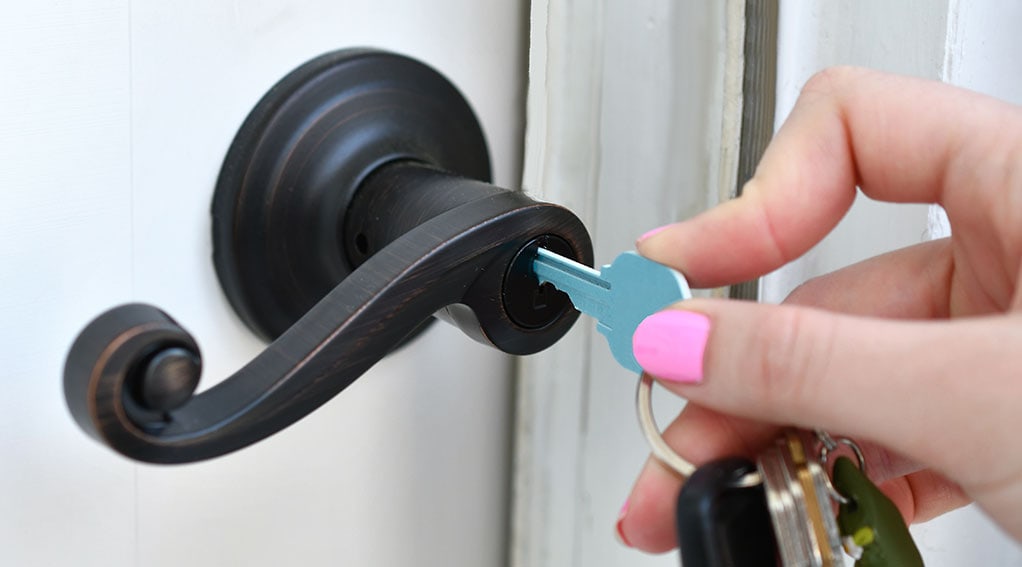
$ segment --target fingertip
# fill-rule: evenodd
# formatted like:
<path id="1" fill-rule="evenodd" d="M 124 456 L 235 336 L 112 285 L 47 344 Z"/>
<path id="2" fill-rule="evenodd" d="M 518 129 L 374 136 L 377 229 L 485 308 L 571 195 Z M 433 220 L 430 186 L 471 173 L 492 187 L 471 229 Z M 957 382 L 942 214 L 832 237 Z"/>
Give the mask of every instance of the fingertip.
<path id="1" fill-rule="evenodd" d="M 626 547 L 632 548 L 632 546 L 628 540 L 626 535 L 623 530 L 623 524 L 629 508 L 629 500 L 626 499 L 619 512 L 615 527 L 615 536 L 620 543 Z"/>
<path id="2" fill-rule="evenodd" d="M 646 463 L 631 493 L 625 502 L 615 528 L 618 537 L 626 546 L 650 553 L 663 553 L 676 548 L 676 536 L 674 528 L 674 504 L 681 486 L 681 479 L 651 458 Z"/>
<path id="3" fill-rule="evenodd" d="M 640 252 L 644 244 L 650 239 L 656 235 L 672 227 L 675 223 L 660 226 L 652 229 L 643 234 L 636 240 L 635 245 Z"/>
<path id="4" fill-rule="evenodd" d="M 697 383 L 703 379 L 703 356 L 710 330 L 710 319 L 704 314 L 686 310 L 668 309 L 649 316 L 640 323 L 633 335 L 633 353 L 640 366 L 648 373 L 662 379 L 674 382 Z"/>
<path id="5" fill-rule="evenodd" d="M 764 226 L 763 217 L 755 214 L 758 198 L 744 197 L 722 203 L 689 219 L 669 225 L 642 237 L 636 244 L 636 249 L 642 256 L 680 271 L 694 288 L 703 288 L 727 285 L 755 277 L 774 269 L 788 260 L 773 245 L 773 240 L 761 236 L 770 233 L 769 228 Z"/>

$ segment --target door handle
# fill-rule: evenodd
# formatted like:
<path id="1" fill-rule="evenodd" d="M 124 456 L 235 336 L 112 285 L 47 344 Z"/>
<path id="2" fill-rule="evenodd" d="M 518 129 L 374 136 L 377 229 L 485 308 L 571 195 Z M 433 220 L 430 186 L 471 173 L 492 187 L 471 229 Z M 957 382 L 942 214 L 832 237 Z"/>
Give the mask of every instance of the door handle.
<path id="1" fill-rule="evenodd" d="M 541 246 L 592 265 L 591 241 L 581 221 L 567 209 L 489 184 L 489 163 L 485 140 L 471 108 L 454 86 L 432 68 L 407 57 L 375 50 L 343 50 L 318 57 L 288 74 L 263 97 L 242 125 L 226 157 L 215 189 L 212 209 L 214 262 L 221 285 L 234 310 L 253 331 L 272 342 L 258 357 L 215 386 L 196 394 L 202 362 L 196 340 L 167 314 L 151 305 L 130 304 L 112 308 L 89 323 L 71 346 L 64 369 L 65 401 L 78 424 L 96 439 L 131 459 L 160 463 L 181 463 L 208 459 L 243 448 L 291 425 L 336 395 L 435 317 L 456 325 L 473 338 L 512 354 L 530 354 L 548 347 L 565 334 L 579 316 L 564 294 L 538 284 L 530 269 L 534 248 Z"/>

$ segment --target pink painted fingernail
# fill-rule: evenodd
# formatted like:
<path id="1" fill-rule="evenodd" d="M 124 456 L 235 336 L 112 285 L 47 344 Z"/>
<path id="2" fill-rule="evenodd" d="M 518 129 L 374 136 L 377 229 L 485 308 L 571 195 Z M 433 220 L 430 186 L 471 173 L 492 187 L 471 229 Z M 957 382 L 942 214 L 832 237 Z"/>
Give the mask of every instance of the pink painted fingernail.
<path id="1" fill-rule="evenodd" d="M 703 378 L 703 355 L 711 326 L 709 318 L 703 314 L 680 310 L 667 310 L 653 314 L 641 322 L 633 336 L 633 352 L 638 363 L 649 374 L 668 381 L 691 383 L 701 382 Z"/>
<path id="2" fill-rule="evenodd" d="M 653 229 L 643 234 L 637 239 L 636 244 L 640 243 L 644 241 L 658 233 L 672 226 L 672 223 L 667 225 L 661 226 Z"/>
<path id="3" fill-rule="evenodd" d="M 627 514 L 629 506 L 629 500 L 626 500 L 619 512 L 616 524 L 615 531 L 618 540 L 627 547 L 631 548 L 632 546 L 628 541 L 623 531 L 623 522 Z"/>

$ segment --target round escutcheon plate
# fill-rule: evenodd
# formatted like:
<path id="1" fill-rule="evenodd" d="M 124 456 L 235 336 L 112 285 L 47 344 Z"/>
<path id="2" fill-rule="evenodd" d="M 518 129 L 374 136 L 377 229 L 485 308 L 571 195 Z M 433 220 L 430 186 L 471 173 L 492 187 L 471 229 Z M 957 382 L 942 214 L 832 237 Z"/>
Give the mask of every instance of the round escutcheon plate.
<path id="1" fill-rule="evenodd" d="M 233 308 L 253 331 L 270 341 L 279 336 L 354 269 L 343 241 L 345 212 L 364 178 L 380 165 L 397 160 L 416 160 L 464 177 L 490 181 L 490 168 L 485 138 L 472 110 L 458 90 L 437 71 L 408 57 L 375 50 L 342 50 L 317 57 L 287 75 L 262 98 L 243 123 L 228 152 L 218 179 L 212 206 L 214 261 L 220 282 Z"/>

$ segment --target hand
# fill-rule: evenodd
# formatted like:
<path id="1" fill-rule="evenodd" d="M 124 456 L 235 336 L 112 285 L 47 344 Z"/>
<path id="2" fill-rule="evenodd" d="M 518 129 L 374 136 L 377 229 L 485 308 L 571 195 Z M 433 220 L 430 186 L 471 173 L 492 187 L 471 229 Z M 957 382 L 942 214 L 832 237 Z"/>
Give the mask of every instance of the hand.
<path id="1" fill-rule="evenodd" d="M 641 239 L 637 248 L 643 255 L 681 270 L 695 287 L 719 286 L 758 277 L 800 256 L 827 234 L 851 206 L 858 185 L 866 195 L 882 201 L 942 204 L 952 225 L 952 238 L 924 243 L 880 256 L 805 283 L 781 306 L 718 300 L 693 300 L 648 318 L 634 335 L 637 360 L 665 386 L 691 402 L 663 436 L 682 455 L 697 465 L 724 455 L 753 456 L 776 436 L 781 425 L 825 429 L 863 443 L 871 473 L 909 521 L 927 519 L 974 500 L 1014 538 L 1022 538 L 1022 307 L 1018 285 L 1022 251 L 1022 109 L 947 85 L 842 67 L 820 73 L 807 83 L 789 118 L 770 145 L 742 197 Z M 673 506 L 681 481 L 652 458 L 638 477 L 617 529 L 629 545 L 653 553 L 675 547 Z"/>

